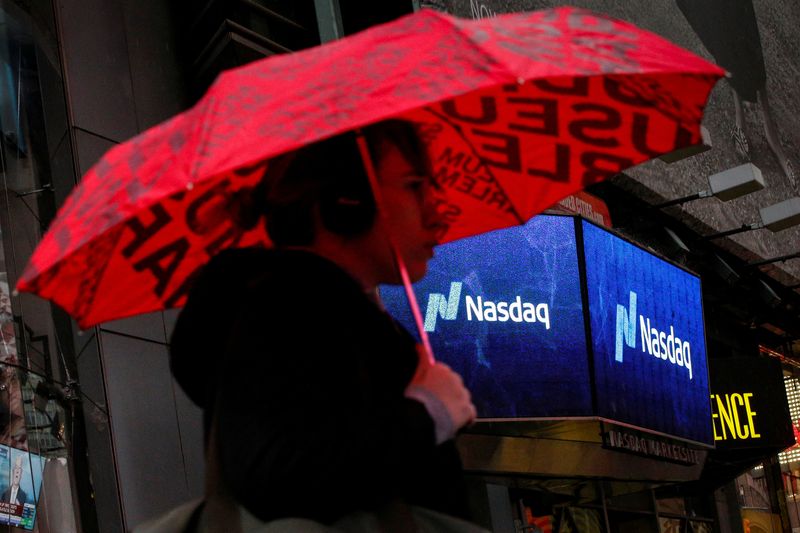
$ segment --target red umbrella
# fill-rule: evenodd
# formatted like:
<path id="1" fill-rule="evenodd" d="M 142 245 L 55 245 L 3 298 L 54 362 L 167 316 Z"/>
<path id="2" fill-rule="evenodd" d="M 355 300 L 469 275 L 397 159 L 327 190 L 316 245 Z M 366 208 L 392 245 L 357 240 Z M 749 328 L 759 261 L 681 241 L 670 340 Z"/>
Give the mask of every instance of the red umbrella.
<path id="1" fill-rule="evenodd" d="M 447 231 L 440 237 L 443 242 L 523 222 L 568 194 L 647 159 L 700 142 L 699 125 L 708 94 L 723 70 L 659 37 L 631 25 L 579 9 L 563 8 L 538 12 L 506 15 L 482 21 L 467 21 L 426 10 L 330 44 L 292 54 L 271 57 L 222 74 L 195 107 L 111 150 L 88 172 L 64 204 L 18 282 L 18 290 L 33 292 L 62 306 L 85 327 L 104 321 L 182 305 L 194 274 L 219 249 L 269 243 L 262 228 L 244 232 L 225 211 L 237 191 L 258 182 L 269 158 L 336 134 L 395 116 L 419 122 L 433 161 L 435 176 L 446 192 Z"/>

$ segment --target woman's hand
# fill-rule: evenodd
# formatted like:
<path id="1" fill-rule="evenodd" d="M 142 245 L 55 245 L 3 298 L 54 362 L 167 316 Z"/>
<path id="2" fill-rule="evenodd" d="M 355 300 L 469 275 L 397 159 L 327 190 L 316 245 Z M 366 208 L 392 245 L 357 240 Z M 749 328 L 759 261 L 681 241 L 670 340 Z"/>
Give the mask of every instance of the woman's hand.
<path id="1" fill-rule="evenodd" d="M 454 437 L 459 429 L 474 422 L 477 415 L 469 390 L 465 387 L 461 376 L 444 363 L 438 362 L 431 364 L 424 358 L 420 358 L 420 363 L 414 377 L 406 390 L 405 395 L 424 404 L 435 424 L 437 445 Z"/>

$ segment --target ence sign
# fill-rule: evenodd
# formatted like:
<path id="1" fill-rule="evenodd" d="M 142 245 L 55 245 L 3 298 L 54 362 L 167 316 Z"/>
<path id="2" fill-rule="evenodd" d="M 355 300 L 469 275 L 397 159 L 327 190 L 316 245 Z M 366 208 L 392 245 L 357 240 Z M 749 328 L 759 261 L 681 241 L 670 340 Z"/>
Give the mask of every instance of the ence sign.
<path id="1" fill-rule="evenodd" d="M 622 240 L 607 231 L 572 216 L 538 216 L 526 224 L 438 246 L 426 277 L 414 286 L 435 356 L 461 374 L 483 419 L 600 417 L 702 443 L 712 443 L 699 280 L 690 274 Z M 381 296 L 388 311 L 412 332 L 415 328 L 402 288 L 382 287 Z M 587 343 L 586 331 L 591 332 L 591 343 Z M 585 285 L 588 301 L 581 295 Z"/>
<path id="2" fill-rule="evenodd" d="M 710 360 L 711 380 L 710 402 L 713 437 L 718 451 L 737 450 L 746 448 L 781 449 L 794 444 L 794 433 L 789 412 L 781 365 L 778 360 L 764 357 L 731 357 Z"/>
<path id="3" fill-rule="evenodd" d="M 712 425 L 714 441 L 722 441 L 730 439 L 758 439 L 762 436 L 756 429 L 755 419 L 758 413 L 751 407 L 752 391 L 743 393 L 723 394 L 711 394 Z"/>

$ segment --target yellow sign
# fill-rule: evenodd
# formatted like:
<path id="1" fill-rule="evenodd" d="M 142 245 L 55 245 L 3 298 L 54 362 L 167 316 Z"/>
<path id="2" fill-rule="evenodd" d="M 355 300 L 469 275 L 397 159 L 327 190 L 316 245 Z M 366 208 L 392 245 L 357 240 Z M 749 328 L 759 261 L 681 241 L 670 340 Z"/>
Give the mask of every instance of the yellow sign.
<path id="1" fill-rule="evenodd" d="M 734 439 L 742 440 L 760 438 L 761 434 L 756 431 L 755 420 L 757 412 L 752 409 L 750 403 L 754 393 L 747 393 L 717 394 L 711 394 L 712 423 L 715 441 Z"/>

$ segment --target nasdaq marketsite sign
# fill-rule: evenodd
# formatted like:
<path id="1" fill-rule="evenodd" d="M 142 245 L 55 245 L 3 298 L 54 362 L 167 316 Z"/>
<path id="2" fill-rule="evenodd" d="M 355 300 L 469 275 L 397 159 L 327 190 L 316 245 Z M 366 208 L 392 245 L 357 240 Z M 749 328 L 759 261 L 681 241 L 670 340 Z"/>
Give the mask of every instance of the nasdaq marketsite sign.
<path id="1" fill-rule="evenodd" d="M 709 445 L 713 443 L 699 278 L 588 222 L 569 216 L 541 215 L 522 225 L 438 246 L 426 277 L 414 286 L 435 356 L 461 374 L 483 419 L 586 418 L 604 419 L 648 431 Z M 416 331 L 403 290 L 395 287 L 383 287 L 380 292 L 388 311 L 411 331 Z"/>
<path id="2" fill-rule="evenodd" d="M 713 444 L 710 407 L 708 400 L 709 389 L 700 279 L 694 275 L 584 220 L 582 226 L 592 350 L 594 358 L 594 378 L 598 416 L 665 434 L 705 444 Z"/>
<path id="3" fill-rule="evenodd" d="M 579 276 L 575 223 L 573 217 L 539 216 L 524 225 L 456 241 L 437 248 L 426 277 L 414 286 L 436 358 L 460 373 L 471 392 L 480 417 L 492 419 L 592 416 L 590 381 Z M 386 308 L 411 331 L 415 329 L 402 288 L 384 287 L 380 292 Z"/>

